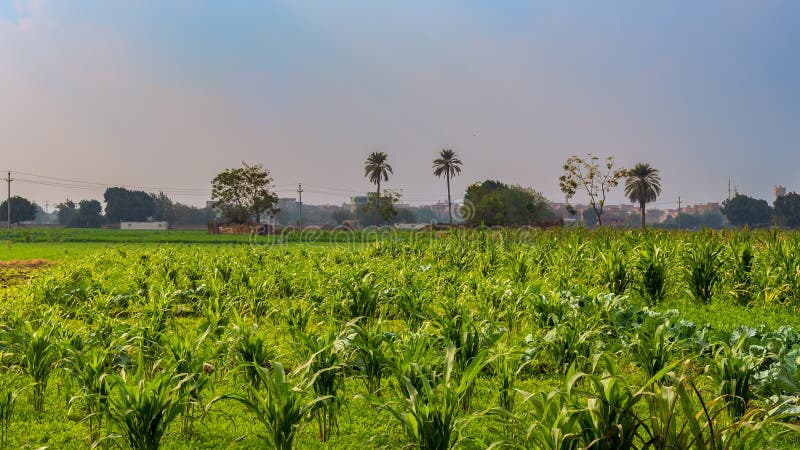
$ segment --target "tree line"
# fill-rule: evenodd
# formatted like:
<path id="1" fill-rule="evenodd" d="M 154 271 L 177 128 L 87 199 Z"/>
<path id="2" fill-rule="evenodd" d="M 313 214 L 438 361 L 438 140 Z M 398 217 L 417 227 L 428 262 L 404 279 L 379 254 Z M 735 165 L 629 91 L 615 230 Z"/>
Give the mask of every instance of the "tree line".
<path id="1" fill-rule="evenodd" d="M 68 199 L 56 206 L 56 213 L 59 224 L 67 227 L 86 228 L 97 228 L 107 224 L 113 225 L 123 221 L 166 221 L 173 225 L 204 226 L 213 216 L 214 212 L 208 208 L 199 208 L 173 201 L 163 193 L 156 194 L 116 187 L 109 187 L 104 193 L 105 211 L 100 201 L 95 199 L 87 199 L 76 202 Z M 11 197 L 11 212 L 12 222 L 16 224 L 35 220 L 38 213 L 44 213 L 37 204 L 19 196 Z M 7 213 L 7 201 L 3 201 L 0 207 L 4 217 Z"/>
<path id="2" fill-rule="evenodd" d="M 641 227 L 646 228 L 646 207 L 662 194 L 660 171 L 643 161 L 628 169 L 616 167 L 613 156 L 602 158 L 592 154 L 584 156 L 573 155 L 566 160 L 559 181 L 561 191 L 565 194 L 567 210 L 573 214 L 577 213 L 570 201 L 580 194 L 585 195 L 589 208 L 584 214 L 584 218 L 602 227 L 607 195 L 623 181 L 625 197 L 639 206 Z M 467 189 L 462 207 L 470 211 L 457 211 L 456 216 L 469 226 L 496 226 L 535 225 L 560 220 L 549 201 L 539 192 L 529 187 L 505 184 L 495 179 L 471 184 Z M 229 169 L 219 174 L 212 182 L 215 204 L 231 222 L 259 221 L 262 212 L 277 213 L 277 197 L 270 191 L 272 179 L 264 166 L 243 164 L 243 168 Z M 734 226 L 763 226 L 776 225 L 794 228 L 800 226 L 800 196 L 794 192 L 777 199 L 772 207 L 763 201 L 738 194 L 733 198 L 722 203 L 721 215 L 699 216 L 680 214 L 661 225 L 669 227 L 672 221 L 684 219 L 686 226 L 709 225 L 722 227 L 722 214 Z M 381 188 L 395 173 L 385 152 L 377 151 L 369 154 L 364 162 L 364 177 L 376 187 L 367 204 L 354 215 L 342 211 L 336 213 L 341 221 L 354 218 L 366 225 L 389 223 L 400 214 L 395 206 L 400 200 L 399 193 Z M 463 163 L 454 150 L 445 147 L 433 161 L 433 175 L 445 179 L 447 196 L 448 222 L 453 223 L 453 204 L 451 196 L 451 180 L 461 174 Z"/>
<path id="3" fill-rule="evenodd" d="M 163 193 L 157 194 L 111 186 L 104 192 L 105 212 L 100 201 L 94 199 L 82 200 L 76 203 L 68 199 L 56 206 L 59 224 L 71 227 L 95 227 L 127 221 L 166 221 L 173 225 L 203 225 L 215 218 L 218 210 L 228 223 L 259 223 L 263 217 L 279 215 L 278 197 L 273 191 L 271 173 L 260 164 L 251 165 L 244 162 L 242 167 L 222 170 L 211 182 L 214 208 L 199 208 L 173 201 Z M 559 181 L 560 189 L 565 194 L 567 211 L 576 214 L 570 201 L 579 194 L 585 195 L 589 208 L 584 214 L 584 220 L 602 226 L 607 195 L 623 181 L 625 196 L 640 207 L 642 228 L 646 227 L 646 205 L 655 201 L 661 193 L 660 171 L 646 163 L 638 163 L 630 169 L 616 167 L 613 156 L 602 158 L 589 153 L 585 156 L 572 155 L 566 160 Z M 497 226 L 534 225 L 559 221 L 559 217 L 543 194 L 529 187 L 506 184 L 496 180 L 472 183 L 467 189 L 461 207 L 455 215 L 458 220 L 472 226 Z M 369 154 L 364 164 L 364 175 L 376 188 L 364 206 L 353 213 L 343 209 L 332 214 L 338 223 L 357 219 L 362 225 L 377 225 L 413 221 L 417 219 L 412 211 L 399 209 L 401 194 L 381 187 L 394 173 L 385 152 L 377 151 Z M 721 212 L 733 226 L 761 227 L 775 225 L 791 228 L 800 227 L 800 195 L 792 192 L 777 198 L 772 206 L 763 200 L 739 194 L 723 202 Z M 446 181 L 448 223 L 453 224 L 454 215 L 451 188 L 452 179 L 461 174 L 463 163 L 454 150 L 445 147 L 432 162 L 432 174 Z M 11 216 L 14 223 L 34 220 L 41 207 L 24 198 L 17 196 L 11 198 Z M 670 219 L 660 226 L 673 227 L 676 220 L 687 226 L 703 225 L 722 226 L 722 217 L 696 217 L 678 213 L 679 217 Z M 0 205 L 0 212 L 7 214 L 8 204 L 4 200 Z"/>

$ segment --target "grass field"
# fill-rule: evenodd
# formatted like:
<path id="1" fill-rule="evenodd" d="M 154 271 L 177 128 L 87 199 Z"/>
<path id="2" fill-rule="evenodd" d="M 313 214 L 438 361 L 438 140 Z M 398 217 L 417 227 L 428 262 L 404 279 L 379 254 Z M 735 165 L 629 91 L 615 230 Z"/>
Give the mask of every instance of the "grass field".
<path id="1" fill-rule="evenodd" d="M 295 238 L 290 245 L 238 245 L 208 243 L 114 242 L 109 234 L 90 242 L 5 242 L 3 259 L 45 258 L 58 263 L 0 289 L 0 314 L 6 318 L 0 330 L 0 423 L 4 431 L 0 447 L 87 448 L 92 445 L 132 448 L 400 448 L 408 445 L 420 448 L 715 448 L 799 448 L 796 426 L 800 411 L 800 275 L 799 234 L 789 233 L 649 233 L 612 231 L 459 232 L 416 239 L 404 234 L 357 245 L 332 245 L 318 236 L 308 245 Z"/>

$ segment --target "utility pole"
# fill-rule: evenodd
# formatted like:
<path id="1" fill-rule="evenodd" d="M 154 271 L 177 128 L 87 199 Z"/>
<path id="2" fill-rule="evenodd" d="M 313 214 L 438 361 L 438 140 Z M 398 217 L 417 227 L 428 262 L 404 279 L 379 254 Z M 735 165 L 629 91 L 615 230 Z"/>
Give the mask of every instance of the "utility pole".
<path id="1" fill-rule="evenodd" d="M 678 230 L 680 230 L 681 226 L 680 222 L 681 210 L 681 198 L 679 195 L 678 200 L 678 207 L 677 226 Z"/>
<path id="2" fill-rule="evenodd" d="M 299 183 L 297 193 L 298 191 L 299 199 L 298 203 L 299 209 L 299 227 L 302 231 L 303 226 L 302 221 L 302 191 L 303 193 L 302 185 L 303 184 Z"/>
<path id="3" fill-rule="evenodd" d="M 11 227 L 11 202 L 10 204 L 11 196 L 11 183 L 13 180 L 11 177 L 11 172 L 9 171 L 5 180 L 7 183 L 7 226 L 10 231 Z"/>

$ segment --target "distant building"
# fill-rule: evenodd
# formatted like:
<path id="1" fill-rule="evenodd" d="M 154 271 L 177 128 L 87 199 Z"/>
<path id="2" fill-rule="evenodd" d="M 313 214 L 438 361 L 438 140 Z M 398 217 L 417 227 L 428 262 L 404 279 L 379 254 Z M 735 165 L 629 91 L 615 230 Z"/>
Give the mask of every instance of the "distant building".
<path id="1" fill-rule="evenodd" d="M 355 214 L 358 210 L 363 209 L 367 206 L 369 198 L 368 196 L 354 196 L 350 198 L 350 213 Z"/>
<path id="2" fill-rule="evenodd" d="M 120 230 L 167 230 L 169 226 L 168 222 L 157 222 L 120 222 Z"/>
<path id="3" fill-rule="evenodd" d="M 690 206 L 688 206 L 681 211 L 682 214 L 695 215 L 700 215 L 717 212 L 721 212 L 721 207 L 719 203 L 715 202 L 710 202 L 705 204 Z"/>
<path id="4" fill-rule="evenodd" d="M 786 195 L 786 190 L 785 186 L 777 185 L 773 187 L 773 189 L 775 200 L 779 199 L 778 198 Z"/>
<path id="5" fill-rule="evenodd" d="M 665 218 L 665 211 L 660 209 L 646 209 L 646 222 L 652 224 L 657 224 L 662 222 Z"/>

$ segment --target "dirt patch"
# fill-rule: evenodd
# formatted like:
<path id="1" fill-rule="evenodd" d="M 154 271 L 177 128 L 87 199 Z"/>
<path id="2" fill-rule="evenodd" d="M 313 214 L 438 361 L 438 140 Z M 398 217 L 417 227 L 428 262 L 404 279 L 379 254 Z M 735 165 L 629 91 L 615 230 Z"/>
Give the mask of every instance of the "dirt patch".
<path id="1" fill-rule="evenodd" d="M 42 259 L 34 259 L 32 260 L 22 260 L 0 261 L 0 289 L 14 285 L 23 283 L 34 276 L 40 270 L 54 264 L 50 261 Z"/>
<path id="2" fill-rule="evenodd" d="M 20 260 L 0 261 L 0 270 L 5 269 L 13 268 L 28 269 L 33 269 L 40 268 L 44 266 L 48 266 L 53 264 L 53 262 L 43 259 L 34 259 L 30 260 Z"/>

